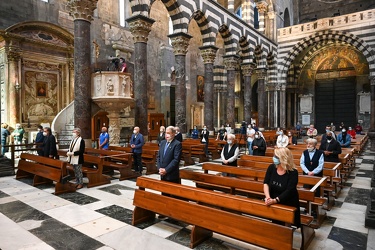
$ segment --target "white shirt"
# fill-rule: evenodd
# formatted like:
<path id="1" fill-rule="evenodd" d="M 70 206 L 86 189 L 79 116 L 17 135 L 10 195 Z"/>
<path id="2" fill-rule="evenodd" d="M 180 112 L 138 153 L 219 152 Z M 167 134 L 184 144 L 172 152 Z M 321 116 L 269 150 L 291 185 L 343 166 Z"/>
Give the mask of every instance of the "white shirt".
<path id="1" fill-rule="evenodd" d="M 288 136 L 284 135 L 280 135 L 277 137 L 277 141 L 276 143 L 277 147 L 287 147 L 288 145 L 289 139 L 288 141 Z"/>

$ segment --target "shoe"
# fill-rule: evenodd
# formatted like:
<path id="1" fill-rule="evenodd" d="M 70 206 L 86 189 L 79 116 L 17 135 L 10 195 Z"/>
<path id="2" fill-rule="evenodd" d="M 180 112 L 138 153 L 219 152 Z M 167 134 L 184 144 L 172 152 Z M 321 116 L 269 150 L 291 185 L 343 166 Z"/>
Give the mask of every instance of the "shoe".
<path id="1" fill-rule="evenodd" d="M 83 186 L 82 184 L 78 184 L 76 187 L 76 189 L 80 189 L 84 187 Z"/>
<path id="2" fill-rule="evenodd" d="M 166 219 L 167 217 L 163 215 L 159 215 L 158 218 L 161 219 Z"/>

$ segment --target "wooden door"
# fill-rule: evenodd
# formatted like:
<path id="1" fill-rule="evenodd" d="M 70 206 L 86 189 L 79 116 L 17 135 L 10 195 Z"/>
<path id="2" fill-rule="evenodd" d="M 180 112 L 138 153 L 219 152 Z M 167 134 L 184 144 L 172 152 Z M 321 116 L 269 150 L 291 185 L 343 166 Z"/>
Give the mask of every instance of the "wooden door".
<path id="1" fill-rule="evenodd" d="M 148 115 L 149 131 L 149 137 L 151 137 L 150 140 L 156 140 L 158 134 L 160 130 L 160 126 L 166 126 L 165 121 L 164 114 L 162 113 L 151 113 Z"/>
<path id="2" fill-rule="evenodd" d="M 92 138 L 90 138 L 94 141 L 97 141 L 101 132 L 101 128 L 103 127 L 107 127 L 108 130 L 109 126 L 109 118 L 107 117 L 108 113 L 103 111 L 99 112 L 92 118 Z"/>

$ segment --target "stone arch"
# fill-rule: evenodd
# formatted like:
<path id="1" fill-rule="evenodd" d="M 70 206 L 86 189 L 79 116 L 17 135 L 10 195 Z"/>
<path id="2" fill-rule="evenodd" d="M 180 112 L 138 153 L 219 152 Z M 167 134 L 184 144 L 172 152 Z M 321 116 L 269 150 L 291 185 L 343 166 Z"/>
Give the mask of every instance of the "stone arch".
<path id="1" fill-rule="evenodd" d="M 258 68 L 265 68 L 267 67 L 267 63 L 266 59 L 268 52 L 265 47 L 261 44 L 260 44 L 255 47 L 255 52 L 254 50 L 256 62 Z"/>
<path id="2" fill-rule="evenodd" d="M 286 84 L 288 69 L 295 58 L 307 48 L 310 47 L 320 41 L 324 41 L 328 40 L 333 41 L 342 41 L 348 44 L 350 44 L 358 50 L 365 56 L 367 61 L 370 66 L 370 70 L 370 77 L 375 77 L 375 68 L 370 65 L 374 65 L 374 52 L 371 48 L 366 42 L 354 35 L 343 31 L 339 31 L 325 30 L 327 31 L 318 32 L 305 38 L 296 44 L 290 51 L 287 56 L 283 61 L 281 65 L 281 81 Z"/>
<path id="3" fill-rule="evenodd" d="M 248 40 L 245 36 L 241 36 L 243 37 L 240 37 L 239 43 L 241 51 L 243 63 L 252 63 L 254 59 L 254 50 Z"/>
<path id="4" fill-rule="evenodd" d="M 277 83 L 277 53 L 275 50 L 271 50 L 273 51 L 269 52 L 266 59 L 267 59 L 268 73 L 268 83 L 271 85 L 276 85 Z"/>
<path id="5" fill-rule="evenodd" d="M 201 10 L 198 10 L 193 13 L 192 17 L 197 23 L 201 31 L 203 46 L 215 45 L 216 36 L 217 30 L 217 28 L 212 27 L 211 24 L 207 19 L 205 15 Z"/>
<path id="6" fill-rule="evenodd" d="M 132 15 L 134 16 L 139 15 L 147 16 L 148 17 L 151 5 L 156 0 L 129 0 L 129 2 L 131 6 Z"/>
<path id="7" fill-rule="evenodd" d="M 226 55 L 235 55 L 236 53 L 237 44 L 236 43 L 232 36 L 232 35 L 227 25 L 225 24 L 224 24 L 220 26 L 219 31 L 219 32 L 224 40 L 225 52 Z"/>

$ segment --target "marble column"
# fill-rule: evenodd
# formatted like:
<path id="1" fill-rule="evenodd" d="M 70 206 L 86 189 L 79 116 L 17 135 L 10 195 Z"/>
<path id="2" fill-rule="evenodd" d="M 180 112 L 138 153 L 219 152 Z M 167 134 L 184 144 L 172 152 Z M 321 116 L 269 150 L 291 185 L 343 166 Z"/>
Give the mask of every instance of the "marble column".
<path id="1" fill-rule="evenodd" d="M 252 94 L 251 77 L 254 69 L 256 65 L 252 63 L 245 63 L 241 65 L 241 68 L 244 79 L 244 120 L 249 123 L 251 123 L 252 111 L 252 98 L 251 100 Z"/>
<path id="2" fill-rule="evenodd" d="M 19 48 L 11 45 L 7 48 L 8 72 L 8 98 L 7 96 L 8 101 L 8 105 L 7 107 L 9 111 L 8 114 L 8 121 L 1 121 L 6 122 L 11 126 L 15 127 L 15 124 L 22 122 L 21 119 L 20 110 L 19 106 L 20 102 L 19 98 L 20 98 L 21 85 L 18 74 L 19 70 L 18 64 L 21 56 Z"/>
<path id="3" fill-rule="evenodd" d="M 259 16 L 259 27 L 258 31 L 263 34 L 265 33 L 265 15 L 267 11 L 268 7 L 268 5 L 266 1 L 260 1 L 256 3 L 256 6 L 258 10 Z"/>
<path id="4" fill-rule="evenodd" d="M 81 135 L 83 139 L 91 139 L 91 95 L 90 97 L 91 89 L 91 43 L 90 30 L 91 22 L 93 19 L 93 13 L 97 6 L 97 0 L 68 0 L 67 7 L 70 11 L 70 15 L 74 18 L 74 121 L 75 127 L 81 128 Z"/>
<path id="5" fill-rule="evenodd" d="M 213 64 L 216 56 L 216 52 L 218 48 L 214 46 L 204 46 L 200 48 L 204 63 L 205 70 L 204 95 L 204 123 L 210 130 L 214 130 L 214 83 Z"/>
<path id="6" fill-rule="evenodd" d="M 265 91 L 265 83 L 266 85 L 265 79 L 267 75 L 267 70 L 263 68 L 257 68 L 256 71 L 258 78 L 258 127 L 261 129 L 265 129 L 266 124 L 266 120 L 267 114 L 266 116 L 267 108 L 266 110 L 267 104 L 267 99 Z"/>
<path id="7" fill-rule="evenodd" d="M 126 19 L 130 27 L 130 30 L 133 36 L 134 44 L 134 84 L 135 114 L 135 125 L 139 127 L 142 134 L 146 137 L 144 141 L 147 141 L 148 135 L 148 82 L 147 59 L 147 46 L 148 36 L 151 30 L 151 26 L 156 21 L 142 15 L 137 15 Z"/>
<path id="8" fill-rule="evenodd" d="M 235 124 L 235 80 L 236 72 L 235 72 L 238 68 L 239 67 L 238 56 L 234 55 L 228 55 L 223 57 L 224 59 L 224 65 L 227 71 L 227 105 L 226 107 L 227 121 L 225 122 L 229 123 L 232 128 L 234 128 Z"/>
<path id="9" fill-rule="evenodd" d="M 275 16 L 276 16 L 274 11 L 270 11 L 266 14 L 268 14 L 269 22 L 268 36 L 271 40 L 276 41 L 277 33 L 276 35 L 277 31 L 275 28 L 276 26 L 276 21 Z"/>
<path id="10" fill-rule="evenodd" d="M 235 9 L 234 11 L 234 0 L 228 0 L 228 11 L 232 13 L 234 13 Z"/>
<path id="11" fill-rule="evenodd" d="M 370 114 L 371 112 L 370 121 L 370 128 L 368 133 L 370 140 L 371 146 L 371 150 L 374 151 L 375 151 L 375 77 L 371 77 L 373 78 L 370 78 L 371 90 L 371 101 Z"/>
<path id="12" fill-rule="evenodd" d="M 276 114 L 275 105 L 275 86 L 271 84 L 268 84 L 266 87 L 266 91 L 267 91 L 269 96 L 268 109 L 268 127 L 271 129 L 275 128 L 275 112 Z"/>
<path id="13" fill-rule="evenodd" d="M 280 114 L 280 127 L 285 128 L 286 128 L 286 85 L 282 84 L 280 88 L 280 108 L 279 106 Z"/>
<path id="14" fill-rule="evenodd" d="M 181 32 L 167 36 L 171 39 L 171 43 L 174 51 L 175 59 L 176 84 L 175 93 L 175 104 L 176 124 L 180 129 L 181 133 L 187 133 L 186 106 L 186 76 L 185 72 L 186 62 L 186 55 L 189 43 L 192 36 L 186 33 Z"/>

